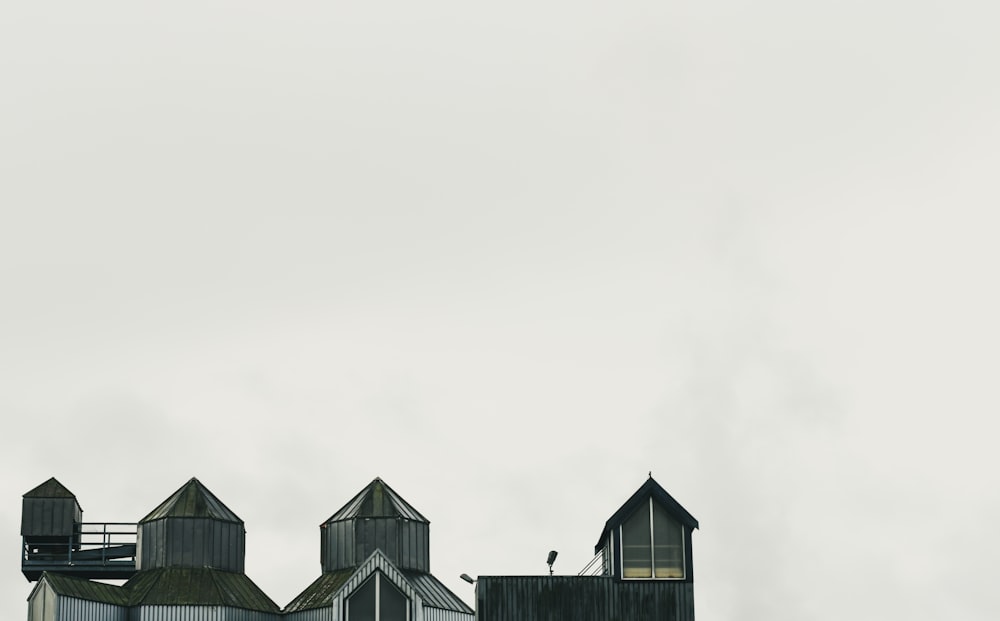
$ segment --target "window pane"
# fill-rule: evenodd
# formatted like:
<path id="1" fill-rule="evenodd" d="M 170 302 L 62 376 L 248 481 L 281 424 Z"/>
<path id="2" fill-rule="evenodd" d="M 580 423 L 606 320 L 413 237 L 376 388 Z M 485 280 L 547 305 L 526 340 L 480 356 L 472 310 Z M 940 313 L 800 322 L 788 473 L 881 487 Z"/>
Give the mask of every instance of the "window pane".
<path id="1" fill-rule="evenodd" d="M 407 599 L 404 594 L 400 591 L 387 579 L 383 576 L 380 576 L 380 621 L 407 621 Z"/>
<path id="2" fill-rule="evenodd" d="M 622 546 L 623 578 L 651 578 L 651 543 L 648 504 L 642 504 L 622 526 Z"/>
<path id="3" fill-rule="evenodd" d="M 375 591 L 376 587 L 375 582 L 378 576 L 376 574 L 369 579 L 350 596 L 348 600 L 348 617 L 349 621 L 376 621 L 375 614 Z"/>
<path id="4" fill-rule="evenodd" d="M 667 513 L 658 503 L 653 502 L 653 516 L 655 549 L 654 547 L 655 573 L 655 578 L 684 578 L 683 545 L 683 534 L 682 525 L 671 517 Z"/>

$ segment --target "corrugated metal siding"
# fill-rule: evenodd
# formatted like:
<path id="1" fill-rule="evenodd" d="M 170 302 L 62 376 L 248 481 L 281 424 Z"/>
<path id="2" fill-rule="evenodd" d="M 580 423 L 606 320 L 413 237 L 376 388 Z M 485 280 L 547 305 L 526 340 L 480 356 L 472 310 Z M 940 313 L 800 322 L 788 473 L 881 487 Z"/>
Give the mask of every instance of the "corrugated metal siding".
<path id="1" fill-rule="evenodd" d="M 28 621 L 54 621 L 56 613 L 55 594 L 49 585 L 44 580 L 35 587 L 29 599 L 29 608 Z"/>
<path id="2" fill-rule="evenodd" d="M 410 572 L 404 572 L 409 580 L 420 595 L 426 607 L 441 609 L 468 614 L 472 614 L 473 610 L 462 600 L 431 574 Z"/>
<path id="3" fill-rule="evenodd" d="M 58 621 L 128 621 L 128 611 L 126 607 L 68 597 L 60 597 L 58 601 Z"/>
<path id="4" fill-rule="evenodd" d="M 388 577 L 400 590 L 404 595 L 412 601 L 420 600 L 419 594 L 415 590 L 404 574 L 400 573 L 382 554 L 373 554 L 366 562 L 340 589 L 344 593 L 351 593 L 366 580 L 376 570 L 380 571 Z"/>
<path id="5" fill-rule="evenodd" d="M 428 607 L 424 607 L 423 612 L 423 621 L 473 621 L 475 617 L 473 613 L 464 613 L 451 610 L 446 610 Z"/>
<path id="6" fill-rule="evenodd" d="M 673 581 L 619 581 L 609 577 L 481 576 L 477 583 L 477 621 L 694 621 L 693 585 L 687 582 Z"/>
<path id="7" fill-rule="evenodd" d="M 276 613 L 267 613 L 220 606 L 142 606 L 134 609 L 131 621 L 279 621 L 280 615 Z"/>
<path id="8" fill-rule="evenodd" d="M 166 518 L 140 524 L 138 528 L 138 569 L 145 570 L 166 567 L 187 567 L 192 568 L 209 567 L 234 572 L 243 572 L 245 555 L 245 531 L 242 523 L 224 522 L 208 518 Z"/>
<path id="9" fill-rule="evenodd" d="M 314 609 L 298 612 L 288 613 L 280 618 L 284 621 L 333 621 L 333 612 L 330 606 L 325 608 Z"/>

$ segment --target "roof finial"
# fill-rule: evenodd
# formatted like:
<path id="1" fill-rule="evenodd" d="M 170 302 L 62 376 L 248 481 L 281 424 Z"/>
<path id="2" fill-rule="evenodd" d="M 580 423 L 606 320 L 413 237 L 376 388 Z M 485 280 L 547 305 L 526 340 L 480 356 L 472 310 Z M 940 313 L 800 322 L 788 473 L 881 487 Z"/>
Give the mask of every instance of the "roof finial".
<path id="1" fill-rule="evenodd" d="M 651 469 L 648 474 L 650 479 L 651 477 L 652 479 L 652 476 Z"/>

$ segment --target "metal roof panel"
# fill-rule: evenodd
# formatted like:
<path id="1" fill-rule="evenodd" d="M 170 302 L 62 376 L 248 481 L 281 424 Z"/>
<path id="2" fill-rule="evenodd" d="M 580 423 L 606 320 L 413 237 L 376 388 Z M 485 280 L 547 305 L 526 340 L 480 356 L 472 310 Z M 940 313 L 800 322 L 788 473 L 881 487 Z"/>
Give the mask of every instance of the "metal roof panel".
<path id="1" fill-rule="evenodd" d="M 598 542 L 595 546 L 595 553 L 600 550 L 611 531 L 628 518 L 640 503 L 650 497 L 655 498 L 671 515 L 690 528 L 698 528 L 698 521 L 660 485 L 650 476 L 647 480 L 607 521 Z"/>
<path id="2" fill-rule="evenodd" d="M 129 605 L 213 605 L 276 613 L 281 609 L 245 574 L 218 570 L 210 568 L 162 568 L 139 573 L 124 585 L 129 594 Z"/>
<path id="3" fill-rule="evenodd" d="M 430 522 L 377 476 L 374 480 L 324 523 L 353 519 L 359 517 L 400 517 L 425 523 Z"/>
<path id="4" fill-rule="evenodd" d="M 196 478 L 192 478 L 184 485 L 140 521 L 142 523 L 169 517 L 182 518 L 194 517 L 201 518 L 208 518 L 230 522 L 243 523 L 243 521 L 213 494 Z"/>

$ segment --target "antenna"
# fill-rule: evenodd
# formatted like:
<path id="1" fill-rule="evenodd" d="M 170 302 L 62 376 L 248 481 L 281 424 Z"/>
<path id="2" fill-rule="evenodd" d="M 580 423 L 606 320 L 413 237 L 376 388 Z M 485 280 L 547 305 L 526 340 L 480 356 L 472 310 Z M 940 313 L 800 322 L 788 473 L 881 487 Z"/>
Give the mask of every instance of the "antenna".
<path id="1" fill-rule="evenodd" d="M 552 566 L 559 552 L 553 550 L 548 553 L 547 562 L 549 568 L 550 576 L 553 576 L 553 571 Z"/>

